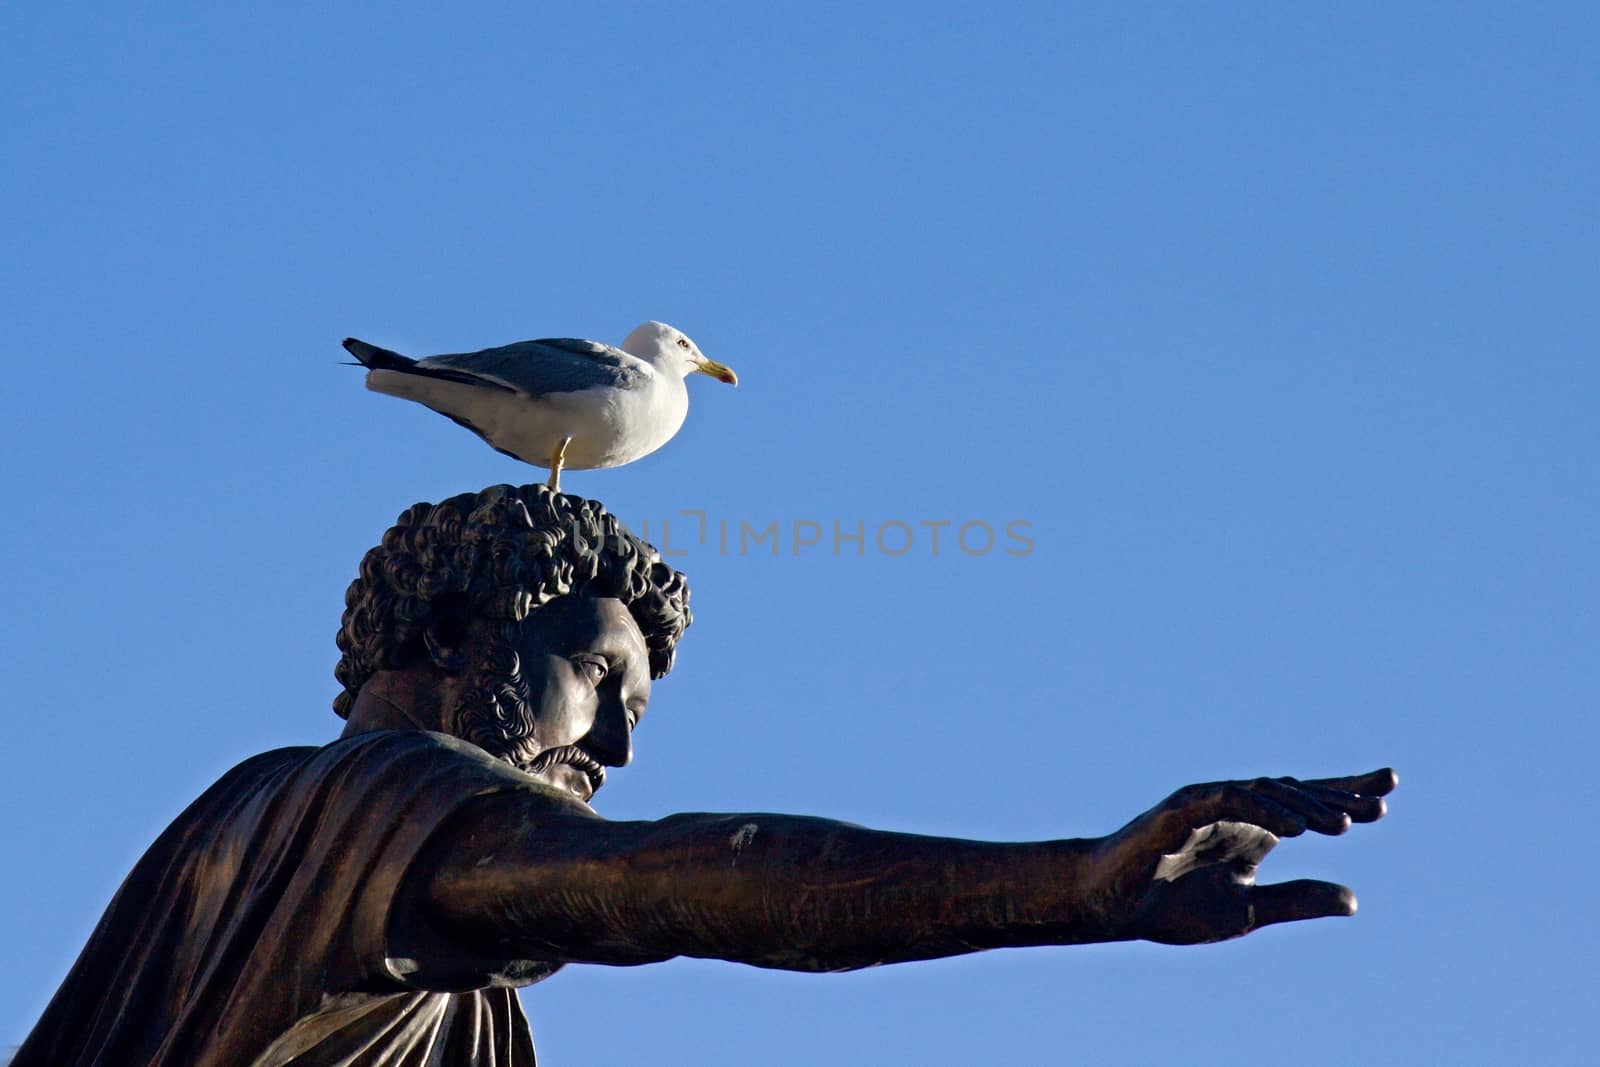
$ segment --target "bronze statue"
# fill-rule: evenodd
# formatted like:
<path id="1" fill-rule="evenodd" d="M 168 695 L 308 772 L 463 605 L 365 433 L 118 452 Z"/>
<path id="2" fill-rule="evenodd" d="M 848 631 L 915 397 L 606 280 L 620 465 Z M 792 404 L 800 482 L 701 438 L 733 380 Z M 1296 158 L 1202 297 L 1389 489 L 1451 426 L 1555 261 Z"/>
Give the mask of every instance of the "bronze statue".
<path id="1" fill-rule="evenodd" d="M 537 486 L 500 486 L 409 509 L 366 557 L 346 597 L 335 708 L 349 722 L 334 744 L 269 752 L 237 766 L 178 817 L 130 873 L 59 991 L 14 1060 L 14 1067 L 147 1064 L 195 1067 L 534 1063 L 533 1043 L 515 991 L 570 963 L 639 964 L 685 955 L 808 971 L 841 970 L 1012 946 L 1146 939 L 1170 943 L 1216 942 L 1274 923 L 1353 913 L 1350 890 L 1315 880 L 1256 886 L 1256 866 L 1280 838 L 1311 830 L 1332 835 L 1382 816 L 1393 772 L 1309 781 L 1284 778 L 1188 786 L 1107 838 L 1008 844 L 914 836 L 799 816 L 682 814 L 651 822 L 607 822 L 587 806 L 609 769 L 631 761 L 631 734 L 690 619 L 686 581 L 596 504 Z"/>

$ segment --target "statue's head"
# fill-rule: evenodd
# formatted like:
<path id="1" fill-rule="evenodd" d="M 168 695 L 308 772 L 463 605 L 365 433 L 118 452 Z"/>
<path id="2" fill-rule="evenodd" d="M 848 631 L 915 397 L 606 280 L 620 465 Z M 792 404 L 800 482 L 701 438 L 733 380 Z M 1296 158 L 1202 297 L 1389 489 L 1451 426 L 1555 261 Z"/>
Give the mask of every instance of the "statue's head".
<path id="1" fill-rule="evenodd" d="M 334 701 L 335 712 L 348 719 L 364 684 L 381 672 L 425 668 L 451 680 L 448 704 L 440 709 L 441 728 L 525 769 L 553 756 L 586 767 L 592 754 L 551 752 L 551 718 L 565 713 L 560 687 L 586 677 L 597 691 L 614 666 L 615 701 L 628 706 L 628 728 L 648 697 L 649 681 L 671 670 L 676 643 L 691 620 L 687 580 L 661 560 L 656 550 L 630 533 L 598 503 L 555 492 L 542 485 L 498 486 L 407 509 L 362 561 L 359 577 L 350 585 L 337 642 L 342 656 L 334 674 L 345 689 Z M 524 658 L 554 658 L 563 665 L 560 678 L 541 673 L 532 687 L 524 669 L 543 670 Z M 626 751 L 601 762 L 626 763 Z"/>

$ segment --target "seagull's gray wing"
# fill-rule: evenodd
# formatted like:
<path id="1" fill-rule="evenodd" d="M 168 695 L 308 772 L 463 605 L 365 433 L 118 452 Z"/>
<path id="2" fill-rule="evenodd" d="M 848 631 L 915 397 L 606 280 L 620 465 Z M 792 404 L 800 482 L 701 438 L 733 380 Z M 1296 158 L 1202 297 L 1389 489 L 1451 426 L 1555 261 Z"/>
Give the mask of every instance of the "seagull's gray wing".
<path id="1" fill-rule="evenodd" d="M 437 355 L 418 362 L 417 370 L 467 375 L 487 385 L 534 396 L 602 388 L 629 389 L 639 387 L 648 376 L 640 361 L 619 349 L 589 340 L 558 338 L 526 341 L 472 353 Z"/>

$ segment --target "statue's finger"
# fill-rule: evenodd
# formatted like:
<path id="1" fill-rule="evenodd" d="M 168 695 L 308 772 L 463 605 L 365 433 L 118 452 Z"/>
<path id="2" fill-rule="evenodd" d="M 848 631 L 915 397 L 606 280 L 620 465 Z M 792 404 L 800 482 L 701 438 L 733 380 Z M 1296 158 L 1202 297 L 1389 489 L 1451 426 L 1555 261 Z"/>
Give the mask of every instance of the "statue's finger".
<path id="1" fill-rule="evenodd" d="M 1259 827 L 1280 838 L 1300 836 L 1308 826 L 1305 816 L 1240 783 L 1224 783 L 1205 788 L 1205 792 L 1187 801 L 1182 810 L 1184 830 L 1179 839 L 1187 839 L 1187 832 L 1221 821 L 1241 822 Z"/>
<path id="2" fill-rule="evenodd" d="M 1306 780 L 1310 784 L 1318 785 L 1365 796 L 1382 797 L 1393 791 L 1398 783 L 1398 776 L 1392 769 L 1384 768 L 1379 770 L 1360 775 Z"/>
<path id="3" fill-rule="evenodd" d="M 1351 824 L 1351 817 L 1344 811 L 1324 803 L 1310 790 L 1275 779 L 1260 779 L 1251 783 L 1250 788 L 1302 816 L 1309 828 L 1323 834 L 1336 835 L 1346 832 Z"/>
<path id="4" fill-rule="evenodd" d="M 1352 889 L 1338 884 L 1314 880 L 1296 880 L 1276 884 L 1255 886 L 1250 892 L 1250 904 L 1254 929 L 1279 923 L 1327 917 L 1351 916 L 1357 911 L 1357 901 Z"/>
<path id="5" fill-rule="evenodd" d="M 1335 788 L 1312 781 L 1305 781 L 1292 778 L 1281 778 L 1277 781 L 1304 791 L 1325 805 L 1345 812 L 1353 823 L 1368 823 L 1376 821 L 1386 814 L 1387 808 L 1382 796 L 1360 794 Z"/>

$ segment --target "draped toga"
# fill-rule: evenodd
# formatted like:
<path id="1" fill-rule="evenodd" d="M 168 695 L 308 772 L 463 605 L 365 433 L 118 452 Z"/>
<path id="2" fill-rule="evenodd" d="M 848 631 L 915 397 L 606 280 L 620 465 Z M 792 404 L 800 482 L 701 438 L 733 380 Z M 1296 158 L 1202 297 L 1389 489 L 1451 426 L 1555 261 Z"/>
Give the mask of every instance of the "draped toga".
<path id="1" fill-rule="evenodd" d="M 349 737 L 322 748 L 288 748 L 256 756 L 235 767 L 180 815 L 133 868 L 43 1016 L 15 1056 L 11 1067 L 378 1067 L 525 1067 L 534 1063 L 533 1042 L 515 990 L 551 974 L 559 963 L 498 958 L 435 935 L 416 912 L 391 927 L 391 907 L 413 860 L 435 832 L 476 797 L 514 789 L 530 794 L 536 804 L 595 817 L 586 806 L 454 737 L 422 731 L 381 731 Z"/>

